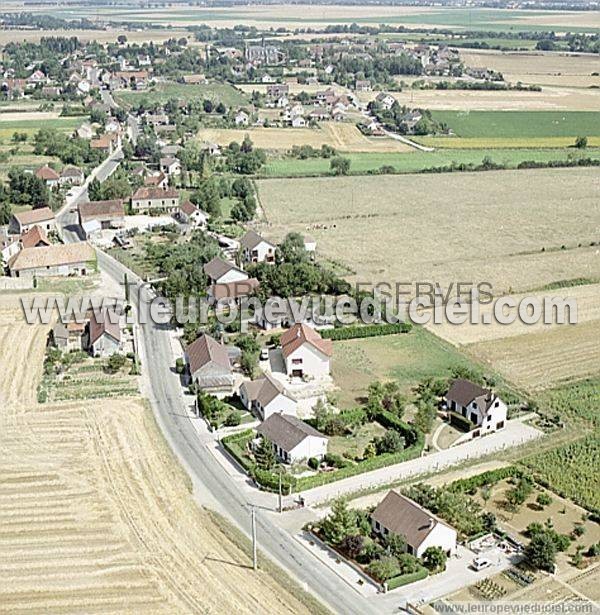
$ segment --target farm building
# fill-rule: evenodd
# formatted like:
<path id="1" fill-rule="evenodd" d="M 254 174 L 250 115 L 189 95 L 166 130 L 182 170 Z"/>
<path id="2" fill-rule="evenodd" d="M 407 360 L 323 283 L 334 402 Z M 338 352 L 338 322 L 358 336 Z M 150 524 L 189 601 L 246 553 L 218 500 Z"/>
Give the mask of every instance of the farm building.
<path id="1" fill-rule="evenodd" d="M 10 223 L 10 230 L 16 234 L 21 234 L 27 231 L 32 227 L 36 225 L 40 226 L 44 231 L 49 232 L 54 230 L 56 226 L 54 214 L 50 208 L 46 207 L 42 207 L 12 215 Z"/>
<path id="2" fill-rule="evenodd" d="M 431 513 L 400 493 L 392 489 L 378 505 L 371 515 L 371 519 L 373 530 L 380 535 L 385 536 L 391 533 L 400 535 L 406 540 L 407 552 L 417 557 L 421 557 L 427 548 L 433 546 L 440 547 L 450 556 L 456 551 L 457 531 L 441 521 Z"/>
<path id="3" fill-rule="evenodd" d="M 73 321 L 66 323 L 58 322 L 53 328 L 50 335 L 50 342 L 57 348 L 68 352 L 73 351 L 82 350 L 83 344 L 83 337 L 86 328 L 86 324 Z"/>
<path id="4" fill-rule="evenodd" d="M 96 255 L 94 250 L 88 243 L 76 243 L 73 244 L 26 248 L 22 250 L 11 259 L 8 264 L 11 276 L 16 277 L 32 277 L 86 275 L 96 269 Z"/>
<path id="5" fill-rule="evenodd" d="M 36 170 L 34 174 L 37 178 L 42 180 L 49 188 L 51 188 L 58 185 L 60 181 L 60 175 L 53 169 L 47 165 L 44 165 Z"/>
<path id="6" fill-rule="evenodd" d="M 51 245 L 51 244 L 44 230 L 40 227 L 36 225 L 31 228 L 22 234 L 19 239 L 21 248 L 45 247 Z"/>
<path id="7" fill-rule="evenodd" d="M 172 213 L 176 211 L 179 207 L 179 193 L 177 190 L 168 188 L 166 189 L 161 188 L 141 187 L 135 192 L 131 198 L 131 202 L 132 208 L 135 213 L 144 213 L 152 211 L 164 211 Z"/>
<path id="8" fill-rule="evenodd" d="M 293 463 L 313 457 L 321 459 L 327 454 L 328 438 L 306 423 L 296 417 L 284 414 L 274 413 L 257 428 L 257 435 L 266 438 L 271 441 L 276 454 L 284 463 Z M 255 440 L 255 445 L 259 444 Z"/>
<path id="9" fill-rule="evenodd" d="M 92 201 L 79 204 L 78 210 L 80 224 L 86 234 L 92 229 L 99 228 L 103 229 L 119 227 L 123 225 L 125 213 L 123 203 L 119 198 L 112 200 Z"/>

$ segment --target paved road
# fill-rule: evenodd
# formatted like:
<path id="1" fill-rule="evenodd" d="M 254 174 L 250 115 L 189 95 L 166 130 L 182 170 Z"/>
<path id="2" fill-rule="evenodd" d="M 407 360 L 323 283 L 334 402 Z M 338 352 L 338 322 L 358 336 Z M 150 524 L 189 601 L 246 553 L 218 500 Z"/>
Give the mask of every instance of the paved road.
<path id="1" fill-rule="evenodd" d="M 168 443 L 192 477 L 197 497 L 203 502 L 213 503 L 216 509 L 224 514 L 250 536 L 250 513 L 244 492 L 219 463 L 199 438 L 189 417 L 183 410 L 181 386 L 170 362 L 171 353 L 169 329 L 150 322 L 139 326 L 141 347 L 140 352 L 143 369 L 147 370 L 147 379 L 151 388 L 146 393 L 150 400 L 160 427 Z M 332 571 L 315 558 L 272 520 L 274 513 L 260 510 L 257 514 L 258 537 L 260 548 L 335 611 L 347 614 L 378 614 L 394 611 L 392 603 L 399 604 L 401 596 L 383 596 L 368 601 L 349 589 L 345 583 Z M 98 260 L 100 268 L 117 282 L 121 282 L 126 272 L 130 281 L 141 282 L 135 275 L 109 256 L 99 251 Z M 139 306 L 132 295 L 132 302 L 137 310 Z"/>

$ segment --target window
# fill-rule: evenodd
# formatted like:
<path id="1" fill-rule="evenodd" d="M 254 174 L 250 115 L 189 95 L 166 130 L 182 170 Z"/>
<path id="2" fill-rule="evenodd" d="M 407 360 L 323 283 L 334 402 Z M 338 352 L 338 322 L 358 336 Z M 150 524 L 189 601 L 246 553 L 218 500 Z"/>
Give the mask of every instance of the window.
<path id="1" fill-rule="evenodd" d="M 293 365 L 301 365 L 302 363 L 302 359 L 300 358 L 296 358 L 298 359 L 293 359 L 292 362 Z"/>

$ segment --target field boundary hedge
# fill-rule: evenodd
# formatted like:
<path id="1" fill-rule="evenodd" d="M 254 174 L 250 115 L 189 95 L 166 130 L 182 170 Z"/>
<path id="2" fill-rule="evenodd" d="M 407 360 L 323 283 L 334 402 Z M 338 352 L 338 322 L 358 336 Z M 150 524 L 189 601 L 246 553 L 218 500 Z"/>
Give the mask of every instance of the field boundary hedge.
<path id="1" fill-rule="evenodd" d="M 336 341 L 398 334 L 411 332 L 412 328 L 412 323 L 387 323 L 356 326 L 341 327 L 332 329 L 325 329 L 320 332 L 322 338 Z"/>
<path id="2" fill-rule="evenodd" d="M 471 477 L 463 479 L 457 479 L 448 486 L 449 491 L 467 493 L 475 489 L 485 486 L 490 486 L 508 478 L 518 478 L 524 475 L 524 471 L 516 466 L 505 467 L 487 471 Z"/>

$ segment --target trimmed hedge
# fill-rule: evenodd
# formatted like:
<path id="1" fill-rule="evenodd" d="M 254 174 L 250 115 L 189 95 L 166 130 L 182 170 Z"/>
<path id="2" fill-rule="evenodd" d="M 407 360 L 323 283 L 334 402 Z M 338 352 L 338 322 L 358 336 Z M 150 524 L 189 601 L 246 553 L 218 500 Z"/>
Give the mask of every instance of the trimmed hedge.
<path id="1" fill-rule="evenodd" d="M 400 433 L 400 434 L 404 439 L 407 447 L 414 445 L 418 440 L 419 433 L 417 429 L 404 422 L 397 416 L 390 412 L 385 410 L 382 410 L 375 415 L 374 419 L 387 429 L 392 429 Z"/>
<path id="2" fill-rule="evenodd" d="M 380 455 L 334 471 L 300 478 L 296 481 L 295 491 L 299 492 L 363 473 L 404 462 L 419 457 L 424 446 L 424 436 L 419 432 L 416 433 L 416 443 L 400 452 Z"/>
<path id="3" fill-rule="evenodd" d="M 450 420 L 450 424 L 457 427 L 465 432 L 469 432 L 473 430 L 476 426 L 467 418 L 456 412 L 449 412 Z"/>
<path id="4" fill-rule="evenodd" d="M 415 582 L 427 578 L 429 574 L 427 569 L 425 567 L 421 567 L 420 569 L 413 573 L 406 574 L 397 576 L 392 578 L 387 581 L 388 590 L 392 590 Z"/>
<path id="5" fill-rule="evenodd" d="M 325 329 L 319 332 L 323 339 L 330 339 L 335 341 L 397 334 L 402 333 L 409 333 L 412 329 L 412 323 L 387 323 L 356 326 L 341 327 L 332 329 Z"/>
<path id="6" fill-rule="evenodd" d="M 491 486 L 505 479 L 513 477 L 521 477 L 525 473 L 521 469 L 514 466 L 509 466 L 503 468 L 487 471 L 469 478 L 456 480 L 449 485 L 448 489 L 455 492 L 467 493 L 475 489 L 485 486 Z"/>
<path id="7" fill-rule="evenodd" d="M 250 475 L 255 465 L 246 457 L 243 454 L 247 442 L 254 437 L 254 433 L 250 428 L 241 432 L 227 436 L 221 439 L 221 443 L 224 447 Z M 241 445 L 241 441 L 245 441 L 243 447 Z"/>

